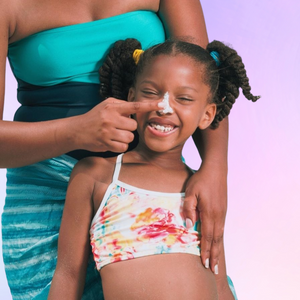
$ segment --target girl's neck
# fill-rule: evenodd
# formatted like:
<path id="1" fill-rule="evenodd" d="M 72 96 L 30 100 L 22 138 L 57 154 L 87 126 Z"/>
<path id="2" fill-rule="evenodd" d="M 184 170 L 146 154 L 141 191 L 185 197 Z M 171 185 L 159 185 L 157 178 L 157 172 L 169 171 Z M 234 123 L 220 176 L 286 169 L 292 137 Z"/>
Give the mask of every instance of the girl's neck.
<path id="1" fill-rule="evenodd" d="M 123 182 L 136 187 L 148 190 L 154 190 L 158 192 L 177 193 L 185 191 L 186 182 L 193 173 L 183 162 L 181 156 L 181 151 L 173 151 L 161 153 L 154 152 L 149 149 L 145 149 L 138 146 L 137 148 L 129 152 L 125 153 L 119 178 Z"/>
<path id="2" fill-rule="evenodd" d="M 186 167 L 182 160 L 182 149 L 173 149 L 169 151 L 165 152 L 155 152 L 151 150 L 143 145 L 139 144 L 132 152 L 133 156 L 134 157 L 139 161 L 147 163 L 166 169 L 173 169 L 178 170 L 186 168 Z"/>

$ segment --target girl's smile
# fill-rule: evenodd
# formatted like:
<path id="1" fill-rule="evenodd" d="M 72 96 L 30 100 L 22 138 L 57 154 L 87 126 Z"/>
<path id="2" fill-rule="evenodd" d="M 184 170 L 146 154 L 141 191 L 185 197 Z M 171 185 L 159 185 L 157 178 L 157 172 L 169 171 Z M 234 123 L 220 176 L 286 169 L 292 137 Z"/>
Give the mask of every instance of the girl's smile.
<path id="1" fill-rule="evenodd" d="M 152 117 L 148 122 L 148 128 L 152 134 L 162 137 L 172 133 L 176 130 L 177 130 L 178 126 L 170 120 L 169 119 L 157 117 Z"/>

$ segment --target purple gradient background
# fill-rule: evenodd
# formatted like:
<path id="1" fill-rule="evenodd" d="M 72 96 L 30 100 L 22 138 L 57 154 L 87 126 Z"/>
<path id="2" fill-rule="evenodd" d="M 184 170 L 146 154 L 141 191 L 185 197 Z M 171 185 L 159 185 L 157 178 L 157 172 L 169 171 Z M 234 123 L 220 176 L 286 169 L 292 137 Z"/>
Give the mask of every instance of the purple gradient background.
<path id="1" fill-rule="evenodd" d="M 238 0 L 214 1 L 202 0 L 210 40 L 216 39 L 230 43 L 242 56 L 248 72 L 253 93 L 261 95 L 261 99 L 254 104 L 246 100 L 241 96 L 230 115 L 228 194 L 228 209 L 225 232 L 227 270 L 234 282 L 239 299 L 245 300 L 268 299 L 276 300 L 287 299 L 300 299 L 300 248 L 298 239 L 300 207 L 300 160 L 298 155 L 300 146 L 299 127 L 300 114 L 299 91 L 299 64 L 300 42 L 299 36 L 300 22 L 300 2 L 296 0 L 282 1 L 260 0 L 242 1 Z M 15 81 L 7 67 L 4 120 L 11 120 L 14 112 L 18 106 L 16 100 Z M 184 151 L 184 155 L 188 164 L 195 169 L 199 166 L 200 161 L 192 143 L 188 141 Z M 1 299 L 7 300 L 11 299 L 7 285 L 2 262 L 0 260 L 0 281 Z M 0 169 L 0 213 L 4 204 L 5 188 L 5 171 Z"/>

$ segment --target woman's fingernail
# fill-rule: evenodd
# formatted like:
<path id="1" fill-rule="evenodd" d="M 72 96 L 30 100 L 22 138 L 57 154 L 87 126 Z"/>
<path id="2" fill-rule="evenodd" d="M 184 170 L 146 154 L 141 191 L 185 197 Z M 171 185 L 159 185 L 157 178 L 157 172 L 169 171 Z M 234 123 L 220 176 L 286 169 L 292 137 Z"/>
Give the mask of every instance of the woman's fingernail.
<path id="1" fill-rule="evenodd" d="M 159 108 L 165 108 L 166 106 L 167 105 L 163 102 L 159 102 L 158 105 Z"/>
<path id="2" fill-rule="evenodd" d="M 208 257 L 205 261 L 205 268 L 207 268 L 208 270 L 209 266 L 209 259 Z"/>
<path id="3" fill-rule="evenodd" d="M 186 223 L 185 221 L 187 229 L 191 228 L 193 225 L 193 223 L 191 219 L 187 218 L 186 219 Z"/>
<path id="4" fill-rule="evenodd" d="M 217 275 L 219 274 L 218 265 L 219 264 L 215 265 L 214 274 Z"/>

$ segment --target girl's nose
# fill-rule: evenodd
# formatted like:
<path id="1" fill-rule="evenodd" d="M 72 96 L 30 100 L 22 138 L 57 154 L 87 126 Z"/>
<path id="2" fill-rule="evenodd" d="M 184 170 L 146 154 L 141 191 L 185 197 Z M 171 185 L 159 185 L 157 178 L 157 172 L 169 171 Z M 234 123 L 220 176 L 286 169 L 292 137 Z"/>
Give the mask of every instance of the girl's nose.
<path id="1" fill-rule="evenodd" d="M 161 101 L 162 106 L 162 110 L 157 111 L 162 115 L 167 114 L 172 114 L 174 112 L 172 108 L 169 103 L 169 94 L 167 91 L 164 95 L 162 102 Z"/>

